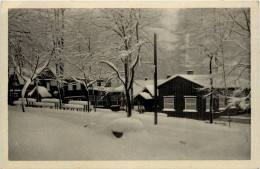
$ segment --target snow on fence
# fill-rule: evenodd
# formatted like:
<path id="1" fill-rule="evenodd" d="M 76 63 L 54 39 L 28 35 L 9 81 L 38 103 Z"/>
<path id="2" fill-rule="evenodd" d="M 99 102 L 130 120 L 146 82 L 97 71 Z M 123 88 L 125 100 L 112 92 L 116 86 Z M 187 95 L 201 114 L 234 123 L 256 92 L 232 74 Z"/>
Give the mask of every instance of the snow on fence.
<path id="1" fill-rule="evenodd" d="M 60 104 L 59 99 L 42 99 L 41 102 L 48 103 L 54 103 L 55 104 L 55 108 L 58 108 L 59 106 L 59 102 Z"/>
<path id="2" fill-rule="evenodd" d="M 84 111 L 88 110 L 87 109 L 88 103 L 88 101 L 69 101 L 69 104 L 79 105 L 83 105 L 84 107 Z M 91 106 L 90 102 L 89 105 Z M 91 107 L 90 106 L 90 108 L 91 108 Z"/>
<path id="3" fill-rule="evenodd" d="M 84 108 L 84 105 L 74 104 L 64 104 L 63 107 L 63 109 L 69 109 L 74 110 L 75 108 L 78 112 L 78 110 L 82 110 L 83 112 Z"/>
<path id="4" fill-rule="evenodd" d="M 34 105 L 38 107 L 51 107 L 49 108 L 55 107 L 55 103 L 51 103 L 41 102 L 35 102 L 35 104 Z"/>
<path id="5" fill-rule="evenodd" d="M 26 98 L 28 99 L 24 98 L 24 104 L 27 104 L 29 106 L 33 106 L 36 101 L 36 99 L 32 98 Z M 21 105 L 22 103 L 22 98 L 19 98 L 18 101 L 14 101 L 13 104 L 16 105 Z"/>
<path id="6" fill-rule="evenodd" d="M 16 101 L 14 101 L 13 104 L 16 105 L 21 105 L 22 103 L 22 101 L 20 100 Z M 26 100 L 24 100 L 24 104 L 27 104 Z"/>

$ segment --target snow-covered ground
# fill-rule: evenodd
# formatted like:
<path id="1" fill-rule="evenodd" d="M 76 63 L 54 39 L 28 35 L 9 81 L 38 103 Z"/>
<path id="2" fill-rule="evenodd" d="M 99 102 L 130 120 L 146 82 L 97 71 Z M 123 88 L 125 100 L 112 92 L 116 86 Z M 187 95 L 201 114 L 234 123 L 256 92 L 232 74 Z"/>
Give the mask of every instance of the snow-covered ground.
<path id="1" fill-rule="evenodd" d="M 213 160 L 250 159 L 250 124 L 244 124 L 232 123 L 230 129 L 226 122 L 216 122 L 219 124 L 209 124 L 208 122 L 188 119 L 167 117 L 163 114 L 159 114 L 158 119 L 158 125 L 153 125 L 153 113 L 139 114 L 135 112 L 131 118 L 135 119 L 142 122 L 140 129 L 124 133 L 121 138 L 116 138 L 112 133 L 113 125 L 117 119 L 126 118 L 126 112 L 113 112 L 109 110 L 101 109 L 97 109 L 97 112 L 82 112 L 41 108 L 26 108 L 26 113 L 21 112 L 21 106 L 14 107 L 9 106 L 9 160 L 175 160 L 195 160 L 199 159 L 208 160 Z"/>

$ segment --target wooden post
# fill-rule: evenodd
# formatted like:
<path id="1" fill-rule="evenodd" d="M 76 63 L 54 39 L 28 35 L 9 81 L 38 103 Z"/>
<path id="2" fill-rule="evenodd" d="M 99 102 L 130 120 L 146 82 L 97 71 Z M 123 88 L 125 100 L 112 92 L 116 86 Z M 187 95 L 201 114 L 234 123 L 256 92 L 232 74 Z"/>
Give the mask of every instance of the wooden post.
<path id="1" fill-rule="evenodd" d="M 157 116 L 157 36 L 158 35 L 154 34 L 154 64 L 155 68 L 154 77 L 154 107 L 155 105 L 154 110 L 154 124 L 156 125 L 158 123 Z"/>

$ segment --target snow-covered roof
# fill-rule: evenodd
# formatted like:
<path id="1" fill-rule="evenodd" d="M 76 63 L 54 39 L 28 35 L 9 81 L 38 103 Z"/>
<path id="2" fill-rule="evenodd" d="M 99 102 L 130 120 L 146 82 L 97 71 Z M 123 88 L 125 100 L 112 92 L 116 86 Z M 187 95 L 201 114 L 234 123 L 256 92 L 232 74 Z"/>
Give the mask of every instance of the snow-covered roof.
<path id="1" fill-rule="evenodd" d="M 135 97 L 146 89 L 150 92 L 153 97 L 154 93 L 154 80 L 135 80 L 133 84 L 133 97 Z M 121 86 L 113 88 L 112 88 L 107 92 L 124 92 L 124 85 L 121 85 Z M 164 82 L 164 80 L 160 80 L 162 79 L 156 81 L 158 82 L 156 83 L 160 84 Z"/>
<path id="2" fill-rule="evenodd" d="M 54 67 L 48 67 L 49 70 L 55 75 L 56 75 L 56 68 Z"/>
<path id="3" fill-rule="evenodd" d="M 144 90 L 144 86 L 137 84 L 139 83 L 134 82 L 133 85 L 133 96 L 135 97 L 141 92 Z M 111 89 L 106 92 L 124 92 L 124 85 L 121 85 L 121 86 L 114 88 L 109 88 Z"/>
<path id="4" fill-rule="evenodd" d="M 149 91 L 149 93 L 152 95 L 150 96 L 154 96 L 154 85 L 148 85 L 144 87 Z"/>
<path id="5" fill-rule="evenodd" d="M 187 74 L 181 75 L 183 74 L 176 74 L 178 75 L 174 75 L 159 85 L 157 86 L 160 86 L 178 77 L 180 77 L 192 82 L 199 85 L 203 87 L 210 87 L 210 76 L 208 75 L 191 75 Z M 231 88 L 235 88 L 239 87 L 250 88 L 250 80 L 248 79 L 240 78 L 231 76 L 227 76 L 229 77 L 226 77 L 226 87 Z M 225 84 L 222 76 L 213 75 L 212 77 L 213 81 L 213 87 L 216 88 L 225 88 Z"/>
<path id="6" fill-rule="evenodd" d="M 25 84 L 24 80 L 22 78 L 19 74 L 15 73 L 17 78 L 18 78 L 19 85 L 20 84 Z M 9 79 L 11 75 L 15 74 L 14 73 L 14 68 L 13 67 L 9 67 L 8 71 L 10 71 L 8 73 L 9 77 L 8 77 Z"/>
<path id="7" fill-rule="evenodd" d="M 154 85 L 154 80 L 153 79 L 151 80 L 135 80 L 136 84 L 137 82 L 138 84 L 143 86 Z M 164 79 L 158 79 L 157 81 L 157 85 L 159 85 L 165 81 Z"/>
<path id="8" fill-rule="evenodd" d="M 38 91 L 41 97 L 45 98 L 46 97 L 52 97 L 52 96 L 45 87 L 41 86 L 38 86 Z M 32 91 L 28 93 L 28 96 L 31 96 L 36 90 L 36 86 Z"/>
<path id="9" fill-rule="evenodd" d="M 142 92 L 138 94 L 144 98 L 144 99 L 148 100 L 153 99 L 149 93 L 145 92 Z"/>

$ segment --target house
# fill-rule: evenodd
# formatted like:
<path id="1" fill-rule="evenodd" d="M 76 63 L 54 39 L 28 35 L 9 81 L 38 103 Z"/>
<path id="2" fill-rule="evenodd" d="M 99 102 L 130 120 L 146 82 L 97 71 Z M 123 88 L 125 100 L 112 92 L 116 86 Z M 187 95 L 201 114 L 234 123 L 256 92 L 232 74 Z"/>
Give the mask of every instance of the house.
<path id="1" fill-rule="evenodd" d="M 191 72 L 187 72 L 189 74 L 177 75 L 172 76 L 159 85 L 158 86 L 159 95 L 158 96 L 159 107 L 159 111 L 165 113 L 169 116 L 191 118 L 204 120 L 209 119 L 210 115 L 209 108 L 210 110 L 210 99 L 208 95 L 210 86 L 210 80 L 209 75 L 195 75 Z M 226 109 L 227 98 L 222 97 L 218 93 L 223 92 L 225 84 L 223 82 L 222 77 L 213 78 L 213 85 L 215 92 L 213 102 L 213 108 L 214 112 L 215 112 L 226 113 L 222 111 Z M 226 81 L 226 86 L 229 92 L 233 91 L 239 87 L 250 88 L 250 84 L 249 80 L 243 79 L 236 81 L 235 78 L 229 77 Z M 217 117 L 217 113 L 213 114 Z"/>
<path id="2" fill-rule="evenodd" d="M 144 106 L 146 112 L 147 111 L 151 111 L 153 110 L 154 100 L 154 80 L 148 80 L 146 77 L 145 80 L 135 80 L 133 84 L 133 93 L 134 105 L 136 106 L 140 106 L 140 105 Z M 120 107 L 125 106 L 124 85 L 122 85 L 120 86 L 115 88 L 111 88 L 111 90 L 109 91 L 107 91 L 108 101 L 110 98 L 110 105 L 113 106 L 118 105 L 122 106 Z M 163 80 L 158 80 L 157 83 L 160 84 L 165 81 Z"/>
<path id="3" fill-rule="evenodd" d="M 106 91 L 110 89 L 110 87 L 111 83 L 105 83 L 106 79 L 100 79 L 98 80 L 89 87 L 89 94 L 88 92 L 83 84 L 79 83 L 72 79 L 65 79 L 66 83 L 64 85 L 64 99 L 65 103 L 69 102 L 71 100 L 88 100 L 90 101 L 92 105 L 96 104 L 96 107 L 104 107 L 105 103 L 104 99 Z M 84 80 L 84 78 L 77 77 L 79 78 L 76 79 L 80 80 Z M 88 83 L 91 81 L 89 80 L 86 82 Z"/>
<path id="4" fill-rule="evenodd" d="M 146 80 L 136 80 L 136 84 L 137 83 L 143 86 L 142 90 L 140 91 L 135 95 L 134 96 L 134 104 L 136 105 L 140 105 L 144 106 L 145 111 L 151 112 L 152 110 L 153 112 L 154 104 L 154 80 L 147 80 L 147 78 L 144 79 Z M 159 85 L 165 81 L 160 79 L 158 80 L 157 81 L 158 86 Z"/>
<path id="5" fill-rule="evenodd" d="M 9 98 L 8 96 L 10 103 L 9 101 L 10 105 L 12 101 L 18 100 L 21 96 L 21 92 L 25 82 L 20 75 L 17 74 L 12 67 L 9 67 L 8 75 L 9 77 L 8 85 L 9 93 Z M 54 92 L 57 91 L 57 82 L 55 79 L 55 69 L 48 67 L 43 70 L 39 76 L 38 74 L 38 85 L 47 88 L 48 92 L 49 92 L 53 95 Z M 34 89 L 36 85 L 35 84 L 36 81 L 32 81 L 30 85 L 28 87 L 25 95 L 26 97 L 28 93 Z"/>
<path id="6" fill-rule="evenodd" d="M 49 92 L 53 94 L 54 91 L 57 91 L 57 84 L 58 86 L 56 79 L 56 68 L 52 67 L 47 67 L 49 68 L 45 68 L 38 77 L 39 81 L 39 84 L 38 85 L 44 86 Z"/>

